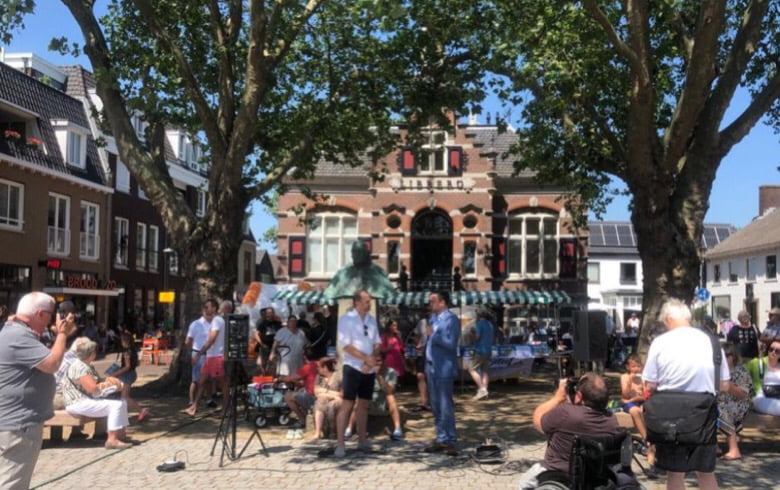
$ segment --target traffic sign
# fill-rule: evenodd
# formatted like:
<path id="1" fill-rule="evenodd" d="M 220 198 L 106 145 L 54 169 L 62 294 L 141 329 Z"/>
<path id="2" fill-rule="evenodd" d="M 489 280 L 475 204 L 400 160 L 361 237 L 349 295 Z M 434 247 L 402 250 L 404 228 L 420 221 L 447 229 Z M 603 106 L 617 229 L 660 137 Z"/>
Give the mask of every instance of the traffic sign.
<path id="1" fill-rule="evenodd" d="M 696 290 L 695 294 L 698 299 L 703 302 L 708 300 L 710 296 L 710 293 L 706 288 L 700 287 Z"/>

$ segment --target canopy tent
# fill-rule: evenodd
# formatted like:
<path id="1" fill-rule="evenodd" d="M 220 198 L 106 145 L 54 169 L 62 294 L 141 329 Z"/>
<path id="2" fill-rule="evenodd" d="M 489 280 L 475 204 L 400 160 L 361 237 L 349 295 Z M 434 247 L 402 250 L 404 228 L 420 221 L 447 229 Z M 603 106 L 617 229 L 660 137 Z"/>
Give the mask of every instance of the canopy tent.
<path id="1" fill-rule="evenodd" d="M 504 290 L 506 291 L 461 291 L 451 294 L 452 306 L 483 305 L 504 305 L 543 304 L 547 305 L 571 303 L 571 299 L 567 293 L 562 291 L 534 291 L 530 290 L 520 291 Z M 386 305 L 399 305 L 416 306 L 428 304 L 430 292 L 402 292 L 385 298 L 381 301 Z"/>
<path id="2" fill-rule="evenodd" d="M 297 305 L 326 304 L 331 305 L 335 304 L 335 300 L 332 299 L 325 296 L 323 292 L 315 291 L 284 290 L 276 293 L 272 298 L 273 301 L 283 301 L 292 304 Z"/>

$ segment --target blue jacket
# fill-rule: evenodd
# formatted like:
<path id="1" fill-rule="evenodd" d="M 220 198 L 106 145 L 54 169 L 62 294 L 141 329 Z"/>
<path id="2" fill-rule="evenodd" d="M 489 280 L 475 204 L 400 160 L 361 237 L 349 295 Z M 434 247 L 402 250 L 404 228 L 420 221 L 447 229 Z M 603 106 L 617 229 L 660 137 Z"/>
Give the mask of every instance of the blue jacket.
<path id="1" fill-rule="evenodd" d="M 435 320 L 435 330 L 433 334 L 428 340 L 429 346 L 427 363 L 426 367 L 427 373 L 436 378 L 443 378 L 456 377 L 459 371 L 457 354 L 460 335 L 461 331 L 460 320 L 449 310 L 444 310 Z"/>

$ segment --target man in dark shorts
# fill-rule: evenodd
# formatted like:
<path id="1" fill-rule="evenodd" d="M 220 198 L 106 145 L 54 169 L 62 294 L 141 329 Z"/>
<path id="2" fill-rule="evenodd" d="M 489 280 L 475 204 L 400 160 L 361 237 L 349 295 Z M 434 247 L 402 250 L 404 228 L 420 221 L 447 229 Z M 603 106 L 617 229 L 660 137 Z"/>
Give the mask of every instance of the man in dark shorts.
<path id="1" fill-rule="evenodd" d="M 663 306 L 658 320 L 667 327 L 667 332 L 656 338 L 650 346 L 643 374 L 646 388 L 652 392 L 670 390 L 702 393 L 707 392 L 717 395 L 718 390 L 715 385 L 715 368 L 713 362 L 712 344 L 708 334 L 690 325 L 691 313 L 686 304 L 676 299 L 670 299 Z M 702 445 L 656 444 L 656 466 L 667 471 L 667 489 L 685 489 L 684 479 L 686 472 L 695 470 L 700 488 L 704 490 L 712 490 L 718 487 L 714 472 L 716 464 L 717 438 L 713 435 L 711 443 Z M 730 392 L 731 388 L 728 366 L 725 361 L 720 364 L 720 391 Z M 721 348 L 721 359 L 725 359 Z"/>
<path id="2" fill-rule="evenodd" d="M 371 297 L 367 291 L 359 290 L 353 296 L 353 308 L 338 320 L 338 344 L 343 350 L 343 401 L 340 408 L 337 421 L 337 446 L 334 453 L 336 457 L 344 457 L 345 453 L 344 435 L 353 406 L 356 411 L 355 415 L 360 449 L 369 448 L 366 431 L 368 408 L 373 396 L 377 360 L 381 344 L 376 320 L 369 312 L 371 308 Z"/>

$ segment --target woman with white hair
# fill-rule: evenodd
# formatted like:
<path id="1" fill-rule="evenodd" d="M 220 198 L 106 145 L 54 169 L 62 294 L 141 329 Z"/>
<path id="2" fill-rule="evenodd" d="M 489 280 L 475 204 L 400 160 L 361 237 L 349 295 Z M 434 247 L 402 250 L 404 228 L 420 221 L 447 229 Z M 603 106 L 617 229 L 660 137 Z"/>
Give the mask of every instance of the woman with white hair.
<path id="1" fill-rule="evenodd" d="M 75 340 L 72 349 L 78 358 L 70 366 L 62 383 L 62 391 L 66 411 L 72 415 L 95 417 L 107 417 L 108 437 L 105 445 L 106 449 L 123 449 L 132 445 L 126 435 L 126 428 L 129 424 L 127 405 L 125 399 L 111 399 L 101 398 L 101 394 L 107 385 L 116 385 L 117 391 L 121 391 L 122 383 L 118 379 L 110 377 L 101 381 L 93 365 L 97 352 L 97 344 L 88 338 L 80 337 Z"/>

